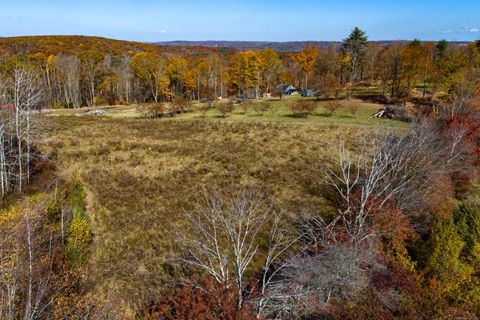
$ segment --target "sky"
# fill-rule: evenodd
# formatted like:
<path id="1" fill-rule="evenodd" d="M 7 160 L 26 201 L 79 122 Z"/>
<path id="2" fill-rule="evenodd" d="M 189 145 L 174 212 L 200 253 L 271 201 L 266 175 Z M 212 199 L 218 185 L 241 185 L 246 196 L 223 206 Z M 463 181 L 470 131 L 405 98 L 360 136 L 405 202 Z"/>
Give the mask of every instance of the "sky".
<path id="1" fill-rule="evenodd" d="M 43 35 L 88 35 L 127 40 L 149 42 L 179 40 L 240 40 L 263 41 L 304 41 L 308 40 L 331 41 L 344 39 L 353 27 L 357 26 L 366 31 L 371 40 L 409 40 L 417 38 L 423 40 L 441 40 L 470 41 L 480 39 L 480 0 L 398 0 L 394 1 L 308 0 L 245 0 L 241 1 L 223 0 L 174 0 L 170 1 L 158 0 L 56 0 L 0 0 L 0 36 Z"/>

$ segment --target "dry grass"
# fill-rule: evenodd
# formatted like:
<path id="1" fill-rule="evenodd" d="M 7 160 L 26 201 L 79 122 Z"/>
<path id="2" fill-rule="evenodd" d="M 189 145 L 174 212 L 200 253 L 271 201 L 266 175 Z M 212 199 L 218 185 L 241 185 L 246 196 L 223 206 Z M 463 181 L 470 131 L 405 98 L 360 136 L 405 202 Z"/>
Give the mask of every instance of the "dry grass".
<path id="1" fill-rule="evenodd" d="M 79 172 L 88 190 L 87 209 L 92 225 L 94 240 L 89 266 L 89 273 L 95 289 L 117 298 L 133 307 L 137 307 L 162 291 L 172 278 L 180 273 L 169 259 L 176 252 L 172 230 L 184 222 L 183 214 L 192 208 L 202 198 L 203 190 L 213 188 L 232 190 L 245 185 L 254 185 L 265 192 L 269 200 L 291 211 L 293 216 L 303 211 L 327 212 L 328 208 L 317 190 L 319 177 L 337 151 L 338 142 L 343 137 L 351 149 L 355 149 L 362 136 L 371 131 L 370 127 L 354 125 L 310 124 L 259 122 L 148 120 L 123 118 L 61 116 L 44 118 L 45 140 L 41 143 L 44 151 L 57 156 L 58 168 L 68 174 Z"/>

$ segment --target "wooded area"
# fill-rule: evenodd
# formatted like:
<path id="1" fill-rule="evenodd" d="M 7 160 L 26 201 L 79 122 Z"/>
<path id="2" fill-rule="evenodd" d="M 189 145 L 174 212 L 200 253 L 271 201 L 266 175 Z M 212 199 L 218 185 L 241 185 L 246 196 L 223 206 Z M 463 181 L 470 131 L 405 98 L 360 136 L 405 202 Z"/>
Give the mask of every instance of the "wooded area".
<path id="1" fill-rule="evenodd" d="M 44 94 L 36 106 L 76 108 L 83 106 L 107 105 L 170 101 L 180 98 L 212 101 L 220 97 L 234 97 L 259 98 L 265 95 L 281 95 L 278 85 L 287 84 L 304 90 L 311 89 L 319 96 L 326 98 L 350 96 L 358 84 L 378 86 L 387 101 L 405 103 L 415 98 L 420 99 L 416 104 L 427 105 L 437 99 L 449 99 L 459 94 L 458 90 L 463 90 L 462 95 L 466 96 L 470 94 L 478 78 L 478 42 L 467 46 L 441 41 L 437 43 L 415 41 L 386 44 L 370 43 L 361 29 L 355 29 L 342 45 L 322 50 L 310 45 L 299 53 L 278 53 L 268 48 L 258 52 L 237 52 L 230 50 L 202 48 L 163 47 L 149 44 L 141 44 L 94 38 L 51 37 L 13 38 L 0 41 L 3 76 L 10 74 L 19 66 L 26 65 L 37 70 L 40 79 L 39 84 Z"/>

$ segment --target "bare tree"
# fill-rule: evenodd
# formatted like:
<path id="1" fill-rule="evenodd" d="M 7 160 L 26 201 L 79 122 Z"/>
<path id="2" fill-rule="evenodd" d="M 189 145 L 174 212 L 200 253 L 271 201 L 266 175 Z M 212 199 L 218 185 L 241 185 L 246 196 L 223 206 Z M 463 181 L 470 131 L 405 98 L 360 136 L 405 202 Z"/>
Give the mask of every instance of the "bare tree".
<path id="1" fill-rule="evenodd" d="M 333 243 L 326 246 L 321 254 L 315 255 L 298 255 L 288 260 L 278 276 L 278 280 L 274 282 L 267 294 L 270 300 L 263 313 L 269 318 L 278 318 L 299 319 L 321 310 L 326 310 L 331 301 L 354 301 L 359 298 L 363 289 L 368 286 L 368 270 L 375 263 L 375 252 L 371 246 L 365 246 L 360 249 L 347 244 Z"/>
<path id="2" fill-rule="evenodd" d="M 119 58 L 117 69 L 116 67 L 115 72 L 117 75 L 119 91 L 120 91 L 122 97 L 123 97 L 127 104 L 130 103 L 132 87 L 131 89 L 131 83 L 133 76 L 132 70 L 130 66 L 131 60 L 131 56 L 123 56 Z"/>
<path id="3" fill-rule="evenodd" d="M 466 133 L 465 128 L 453 128 L 446 133 L 440 133 L 436 125 L 428 120 L 423 120 L 413 124 L 407 133 L 401 134 L 392 131 L 380 132 L 364 149 L 372 150 L 372 156 L 367 156 L 362 152 L 359 156 L 355 157 L 340 144 L 340 157 L 337 169 L 328 171 L 324 181 L 334 189 L 339 196 L 342 205 L 337 220 L 342 222 L 343 226 L 355 243 L 370 235 L 366 231 L 366 224 L 373 209 L 378 210 L 382 209 L 384 205 L 392 201 L 402 209 L 409 213 L 421 212 L 427 205 L 421 201 L 435 188 L 434 180 L 439 177 L 451 173 L 460 162 L 466 160 L 467 154 L 463 152 L 461 143 Z"/>
<path id="4" fill-rule="evenodd" d="M 15 128 L 17 148 L 18 180 L 18 191 L 22 191 L 24 178 L 29 183 L 30 177 L 31 151 L 31 139 L 32 125 L 31 120 L 32 111 L 37 104 L 41 101 L 42 94 L 39 74 L 35 71 L 22 66 L 14 70 L 13 91 L 13 105 L 15 109 Z"/>
<path id="5" fill-rule="evenodd" d="M 105 56 L 101 52 L 94 50 L 89 50 L 81 52 L 78 56 L 80 63 L 80 68 L 83 80 L 87 89 L 88 93 L 88 97 L 87 101 L 89 106 L 94 105 L 96 94 L 96 90 L 98 74 L 99 71 L 102 67 L 105 60 Z"/>
<path id="6" fill-rule="evenodd" d="M 29 182 L 31 177 L 31 171 L 30 169 L 33 157 L 32 152 L 32 143 L 34 139 L 34 121 L 33 112 L 38 105 L 42 98 L 41 81 L 39 74 L 33 69 L 27 66 L 14 68 L 12 78 L 0 82 L 3 101 L 0 107 L 0 176 L 2 196 L 16 188 L 20 193 L 24 188 L 24 184 Z"/>
<path id="7" fill-rule="evenodd" d="M 264 294 L 273 276 L 269 273 L 274 263 L 287 249 L 294 242 L 288 241 L 282 234 L 279 226 L 278 213 L 267 206 L 262 196 L 252 189 L 245 189 L 227 200 L 218 193 L 214 193 L 212 197 L 208 198 L 205 206 L 199 206 L 194 212 L 187 215 L 190 230 L 178 233 L 178 243 L 183 247 L 185 254 L 180 260 L 190 265 L 206 272 L 219 283 L 227 283 L 234 282 L 238 291 L 238 304 L 240 308 L 244 302 L 243 292 L 247 284 L 245 273 L 254 261 L 264 258 L 264 275 L 262 279 L 262 290 Z M 274 227 L 271 231 L 270 236 L 272 243 L 265 257 L 260 252 L 259 247 L 262 234 L 266 232 L 268 221 L 272 221 Z M 264 308 L 265 300 L 259 301 L 260 311 Z"/>
<path id="8" fill-rule="evenodd" d="M 43 202 L 36 205 L 29 203 L 24 203 L 21 210 L 17 216 L 9 217 L 1 227 L 0 240 L 0 318 L 5 319 L 20 319 L 31 320 L 44 318 L 55 297 L 53 263 L 54 257 L 53 250 L 54 236 L 45 229 L 45 222 L 42 214 Z"/>
<path id="9" fill-rule="evenodd" d="M 61 54 L 54 59 L 53 63 L 55 80 L 58 87 L 62 91 L 60 93 L 63 97 L 60 101 L 65 103 L 69 106 L 76 108 L 80 107 L 81 103 L 80 98 L 80 66 L 79 59 L 75 56 L 69 56 Z"/>

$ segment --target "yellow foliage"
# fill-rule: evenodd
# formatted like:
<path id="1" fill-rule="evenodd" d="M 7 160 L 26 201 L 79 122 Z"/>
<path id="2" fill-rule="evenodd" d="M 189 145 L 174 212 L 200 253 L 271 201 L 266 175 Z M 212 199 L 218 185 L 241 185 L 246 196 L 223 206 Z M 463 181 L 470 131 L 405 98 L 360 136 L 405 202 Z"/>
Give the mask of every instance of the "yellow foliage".
<path id="1" fill-rule="evenodd" d="M 87 244 L 91 241 L 92 237 L 88 220 L 83 211 L 79 209 L 75 209 L 72 222 L 70 226 L 70 233 L 68 239 L 69 244 L 72 244 L 77 246 Z"/>
<path id="2" fill-rule="evenodd" d="M 19 208 L 18 206 L 14 206 L 10 208 L 5 210 L 0 211 L 0 227 L 6 227 L 10 225 L 15 221 L 18 216 L 19 212 Z"/>
<path id="3" fill-rule="evenodd" d="M 318 51 L 316 47 L 314 46 L 306 46 L 305 49 L 297 54 L 296 59 L 297 63 L 307 75 L 310 75 L 313 71 L 315 67 L 318 55 Z"/>

